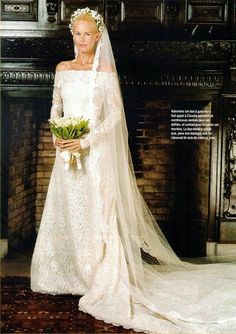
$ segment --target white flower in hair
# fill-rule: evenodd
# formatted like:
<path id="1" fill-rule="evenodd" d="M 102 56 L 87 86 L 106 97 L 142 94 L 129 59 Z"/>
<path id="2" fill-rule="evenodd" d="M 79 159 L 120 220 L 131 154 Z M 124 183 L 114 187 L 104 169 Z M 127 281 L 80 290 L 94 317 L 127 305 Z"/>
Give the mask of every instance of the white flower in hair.
<path id="1" fill-rule="evenodd" d="M 99 32 L 103 32 L 104 30 L 104 24 L 103 17 L 95 10 L 91 10 L 90 8 L 86 7 L 87 8 L 78 9 L 71 15 L 69 27 L 71 32 L 72 32 L 73 22 L 74 24 L 75 19 L 79 16 L 83 14 L 89 14 L 95 21 L 97 25 Z"/>

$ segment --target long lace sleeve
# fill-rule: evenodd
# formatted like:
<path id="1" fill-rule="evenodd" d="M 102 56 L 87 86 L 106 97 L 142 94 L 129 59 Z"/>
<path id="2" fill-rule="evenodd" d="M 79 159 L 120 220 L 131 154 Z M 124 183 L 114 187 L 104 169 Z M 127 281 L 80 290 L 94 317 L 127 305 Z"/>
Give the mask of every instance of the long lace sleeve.
<path id="1" fill-rule="evenodd" d="M 92 145 L 103 136 L 115 127 L 117 123 L 121 120 L 122 102 L 119 84 L 117 76 L 113 73 L 108 73 L 108 77 L 106 79 L 104 83 L 104 90 L 105 94 L 104 101 L 105 114 L 105 118 L 97 127 L 93 128 L 87 136 L 83 140 L 82 138 L 80 142 L 83 149 L 88 147 Z"/>
<path id="2" fill-rule="evenodd" d="M 52 101 L 52 105 L 50 115 L 50 119 L 53 119 L 61 117 L 63 112 L 63 102 L 61 96 L 61 83 L 60 72 L 56 71 L 55 74 L 54 84 Z M 55 144 L 56 137 L 57 136 L 53 135 L 53 143 Z"/>

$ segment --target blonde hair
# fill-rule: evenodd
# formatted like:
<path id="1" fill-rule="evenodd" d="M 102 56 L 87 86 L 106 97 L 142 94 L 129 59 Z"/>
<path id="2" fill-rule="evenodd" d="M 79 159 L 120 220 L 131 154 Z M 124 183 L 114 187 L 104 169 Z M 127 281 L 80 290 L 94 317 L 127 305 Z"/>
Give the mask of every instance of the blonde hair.
<path id="1" fill-rule="evenodd" d="M 96 25 L 96 29 L 98 30 L 98 27 L 96 22 L 94 18 L 90 15 L 86 13 L 82 14 L 76 17 L 74 20 L 73 24 L 77 21 L 85 21 L 93 23 Z"/>

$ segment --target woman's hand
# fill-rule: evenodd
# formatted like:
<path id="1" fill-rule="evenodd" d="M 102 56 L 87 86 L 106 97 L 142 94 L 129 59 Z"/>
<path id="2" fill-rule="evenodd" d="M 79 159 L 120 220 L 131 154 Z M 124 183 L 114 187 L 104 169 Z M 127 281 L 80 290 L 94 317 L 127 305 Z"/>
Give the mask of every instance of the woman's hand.
<path id="1" fill-rule="evenodd" d="M 74 151 L 81 150 L 82 148 L 80 144 L 80 139 L 70 139 L 66 140 L 57 138 L 55 142 L 55 146 L 57 146 L 62 150 Z"/>

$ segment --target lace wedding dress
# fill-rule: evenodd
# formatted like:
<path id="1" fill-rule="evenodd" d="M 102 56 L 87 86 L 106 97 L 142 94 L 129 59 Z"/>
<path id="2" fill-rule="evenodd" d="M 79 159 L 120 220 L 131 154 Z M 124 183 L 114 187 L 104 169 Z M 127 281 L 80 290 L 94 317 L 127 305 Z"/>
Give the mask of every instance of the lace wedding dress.
<path id="1" fill-rule="evenodd" d="M 131 261 L 127 260 L 125 235 L 121 242 L 120 219 L 117 215 L 116 196 L 110 163 L 107 134 L 119 117 L 120 102 L 113 73 L 103 72 L 98 73 L 95 90 L 93 114 L 89 114 L 91 71 L 81 71 L 69 70 L 56 73 L 51 118 L 62 116 L 62 111 L 65 117 L 74 116 L 82 116 L 90 119 L 91 128 L 97 131 L 92 131 L 90 136 L 82 142 L 84 149 L 81 155 L 82 170 L 78 170 L 74 165 L 67 171 L 58 148 L 49 186 L 44 210 L 31 263 L 31 290 L 42 293 L 81 295 L 78 306 L 79 310 L 89 313 L 95 317 L 109 323 L 147 333 L 187 333 L 209 333 L 236 334 L 236 265 L 218 264 L 194 266 L 183 263 L 165 249 L 166 262 L 173 262 L 172 271 L 159 264 L 149 264 L 143 261 L 144 274 L 137 260 L 135 268 L 137 281 L 143 275 L 142 286 L 135 283 L 135 278 L 129 274 L 133 270 Z M 107 102 L 113 116 L 104 121 L 103 102 L 105 95 L 110 97 Z M 131 203 L 126 203 L 125 193 L 123 193 L 124 205 L 131 208 Z M 139 248 L 145 249 L 145 243 L 141 239 Z M 161 246 L 156 242 L 159 255 L 162 251 Z"/>

